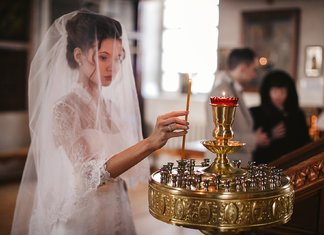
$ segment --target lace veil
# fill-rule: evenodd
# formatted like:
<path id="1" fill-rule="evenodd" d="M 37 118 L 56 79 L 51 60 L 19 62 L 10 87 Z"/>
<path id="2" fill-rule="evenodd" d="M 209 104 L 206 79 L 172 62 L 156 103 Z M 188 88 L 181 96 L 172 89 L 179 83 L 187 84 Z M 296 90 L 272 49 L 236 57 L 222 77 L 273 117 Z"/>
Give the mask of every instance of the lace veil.
<path id="1" fill-rule="evenodd" d="M 69 212 L 75 203 L 99 187 L 103 164 L 115 154 L 136 143 L 142 139 L 141 121 L 128 41 L 124 27 L 116 21 L 107 17 L 86 11 L 76 11 L 65 15 L 56 20 L 49 29 L 36 53 L 31 65 L 29 77 L 29 121 L 31 137 L 31 143 L 18 195 L 13 225 L 13 233 L 18 233 L 27 229 L 31 214 L 37 208 L 45 215 L 52 214 L 54 221 L 60 217 L 68 216 Z M 130 185 L 134 185 L 138 180 L 146 180 L 149 174 L 148 160 L 144 160 L 120 176 Z M 78 61 L 71 62 L 71 54 L 67 56 L 67 50 L 77 44 L 79 39 L 86 43 L 84 51 L 88 52 Z M 101 54 L 105 36 L 113 33 L 116 40 L 121 42 L 122 48 L 116 41 L 112 46 L 112 54 Z M 92 82 L 80 79 L 80 68 L 85 66 L 84 73 L 92 77 Z M 100 63 L 112 62 L 112 68 L 100 69 Z M 114 75 L 109 85 L 103 83 L 101 78 L 110 80 L 107 70 Z M 66 25 L 77 15 L 82 15 L 82 20 Z M 73 35 L 68 44 L 68 32 Z M 89 34 L 94 34 L 88 40 L 84 40 Z M 91 90 L 87 89 L 89 83 L 93 84 Z M 89 21 L 93 27 L 88 27 Z"/>

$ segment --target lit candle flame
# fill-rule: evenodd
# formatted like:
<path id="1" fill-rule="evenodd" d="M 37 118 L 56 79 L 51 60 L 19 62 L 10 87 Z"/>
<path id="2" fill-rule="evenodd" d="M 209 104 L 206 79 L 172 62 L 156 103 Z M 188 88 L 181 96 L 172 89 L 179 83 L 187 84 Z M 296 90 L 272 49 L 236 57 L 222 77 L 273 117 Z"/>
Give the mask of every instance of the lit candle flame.
<path id="1" fill-rule="evenodd" d="M 224 96 L 225 98 L 225 94 L 226 94 L 224 90 L 222 93 L 223 98 Z"/>

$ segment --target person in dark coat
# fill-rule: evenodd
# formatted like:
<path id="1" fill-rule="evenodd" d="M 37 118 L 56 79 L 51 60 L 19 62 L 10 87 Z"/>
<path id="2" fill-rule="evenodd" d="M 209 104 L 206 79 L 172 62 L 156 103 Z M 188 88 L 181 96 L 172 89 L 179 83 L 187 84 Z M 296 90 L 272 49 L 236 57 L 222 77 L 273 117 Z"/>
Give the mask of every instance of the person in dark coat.
<path id="1" fill-rule="evenodd" d="M 310 142 L 311 140 L 308 130 L 305 114 L 299 105 L 295 84 L 290 75 L 284 71 L 280 70 L 273 70 L 266 74 L 260 87 L 261 105 L 250 108 L 254 123 L 254 129 L 262 128 L 263 131 L 266 132 L 270 140 L 270 144 L 267 146 L 257 147 L 253 152 L 253 160 L 258 163 L 268 163 Z"/>

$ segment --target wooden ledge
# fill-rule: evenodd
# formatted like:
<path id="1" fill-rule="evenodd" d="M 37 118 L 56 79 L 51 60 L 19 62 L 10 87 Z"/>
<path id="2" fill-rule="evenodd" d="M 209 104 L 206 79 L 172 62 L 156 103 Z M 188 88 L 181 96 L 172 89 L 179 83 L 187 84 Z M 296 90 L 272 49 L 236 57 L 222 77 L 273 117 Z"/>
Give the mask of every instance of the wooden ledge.
<path id="1" fill-rule="evenodd" d="M 25 159 L 27 157 L 28 151 L 29 148 L 27 147 L 23 148 L 20 148 L 12 150 L 6 151 L 0 151 L 0 160 L 16 159 Z"/>

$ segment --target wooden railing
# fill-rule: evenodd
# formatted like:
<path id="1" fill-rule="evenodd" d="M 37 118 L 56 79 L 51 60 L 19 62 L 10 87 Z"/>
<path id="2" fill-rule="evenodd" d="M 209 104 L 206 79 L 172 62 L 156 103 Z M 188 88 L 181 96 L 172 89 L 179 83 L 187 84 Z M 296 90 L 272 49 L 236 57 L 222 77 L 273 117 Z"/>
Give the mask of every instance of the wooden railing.
<path id="1" fill-rule="evenodd" d="M 319 235 L 324 234 L 324 138 L 303 147 L 283 156 L 270 164 L 282 169 L 285 174 L 289 176 L 294 187 L 295 191 L 295 198 L 294 211 L 290 221 L 287 224 L 266 229 L 255 234 L 264 234 L 299 235 Z"/>

